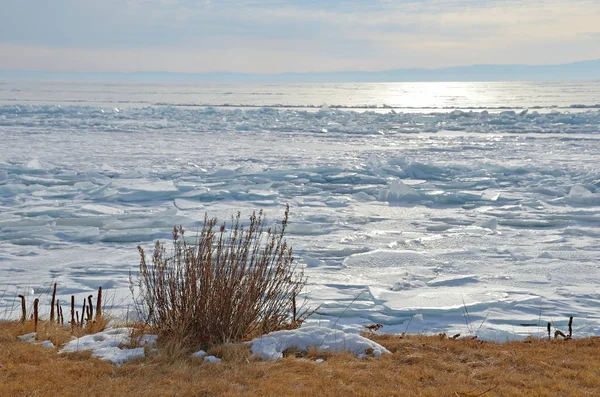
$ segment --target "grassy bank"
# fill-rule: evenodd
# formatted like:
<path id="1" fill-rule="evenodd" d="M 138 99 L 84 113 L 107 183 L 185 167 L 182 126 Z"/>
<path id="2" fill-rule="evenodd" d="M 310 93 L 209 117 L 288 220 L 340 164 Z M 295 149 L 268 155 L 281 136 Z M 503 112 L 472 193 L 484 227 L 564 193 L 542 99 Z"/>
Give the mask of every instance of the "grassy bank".
<path id="1" fill-rule="evenodd" d="M 571 396 L 600 395 L 600 337 L 570 340 L 535 340 L 500 343 L 442 339 L 436 336 L 370 336 L 393 353 L 380 359 L 358 359 L 348 354 L 326 354 L 314 352 L 298 357 L 291 356 L 276 362 L 260 361 L 251 357 L 249 351 L 242 346 L 214 348 L 212 353 L 225 359 L 218 365 L 187 357 L 176 358 L 158 355 L 117 367 L 91 357 L 89 353 L 57 354 L 57 349 L 49 349 L 17 340 L 16 336 L 25 331 L 19 324 L 5 322 L 0 324 L 0 396 L 186 396 L 249 395 L 272 396 L 301 396 L 324 395 L 328 396 L 373 395 L 438 396 Z M 41 329 L 58 342 L 66 337 Z M 316 357 L 324 359 L 322 363 L 315 362 Z"/>

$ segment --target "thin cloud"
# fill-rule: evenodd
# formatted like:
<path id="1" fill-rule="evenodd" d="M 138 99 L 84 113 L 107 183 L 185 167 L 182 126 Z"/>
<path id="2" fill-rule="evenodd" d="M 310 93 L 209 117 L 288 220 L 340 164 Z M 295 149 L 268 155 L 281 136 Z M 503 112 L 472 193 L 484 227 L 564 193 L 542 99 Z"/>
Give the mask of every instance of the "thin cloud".
<path id="1" fill-rule="evenodd" d="M 219 70 L 275 72 L 313 70 L 378 70 L 402 67 L 437 67 L 470 63 L 552 63 L 577 60 L 586 57 L 600 58 L 600 43 L 590 39 L 600 34 L 600 27 L 597 21 L 600 10 L 600 0 L 579 1 L 551 0 L 544 2 L 505 0 L 382 0 L 378 1 L 324 0 L 285 1 L 281 0 L 106 0 L 99 2 L 29 0 L 25 2 L 9 2 L 0 16 L 0 45 L 14 50 L 13 59 L 0 58 L 0 69 L 18 68 L 37 69 L 51 65 L 60 66 L 59 54 L 87 54 L 63 66 L 78 69 L 90 69 L 90 64 L 105 70 L 146 70 L 151 54 L 157 53 L 156 70 L 201 72 Z M 143 54 L 129 59 L 128 54 Z"/>

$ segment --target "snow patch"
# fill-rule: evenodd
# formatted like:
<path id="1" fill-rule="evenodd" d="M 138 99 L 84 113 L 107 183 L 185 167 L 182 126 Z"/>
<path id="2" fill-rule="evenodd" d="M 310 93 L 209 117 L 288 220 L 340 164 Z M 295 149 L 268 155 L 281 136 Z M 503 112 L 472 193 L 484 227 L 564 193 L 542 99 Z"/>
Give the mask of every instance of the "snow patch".
<path id="1" fill-rule="evenodd" d="M 386 348 L 372 341 L 357 334 L 352 334 L 336 329 L 329 328 L 321 326 L 306 326 L 298 329 L 278 331 L 262 336 L 251 341 L 252 349 L 253 354 L 266 360 L 277 360 L 283 358 L 283 352 L 289 348 L 294 348 L 300 350 L 307 351 L 313 348 L 323 352 L 335 352 L 348 351 L 357 356 L 366 356 L 371 349 L 374 356 L 379 358 L 383 353 L 390 353 Z"/>
<path id="2" fill-rule="evenodd" d="M 46 340 L 41 342 L 38 342 L 36 338 L 37 334 L 35 332 L 27 334 L 18 336 L 17 337 L 18 339 L 22 341 L 35 344 L 45 348 L 53 349 L 55 346 L 50 340 Z"/>
<path id="3" fill-rule="evenodd" d="M 121 365 L 126 362 L 131 360 L 143 358 L 145 357 L 144 347 L 129 349 L 124 349 L 116 347 L 105 347 L 103 348 L 94 349 L 92 355 L 98 358 L 112 363 L 117 365 Z"/>
<path id="4" fill-rule="evenodd" d="M 64 345 L 58 353 L 67 353 L 83 351 L 92 351 L 92 355 L 115 364 L 120 365 L 127 361 L 145 357 L 144 347 L 129 349 L 119 347 L 131 343 L 131 338 L 132 328 L 116 328 L 93 334 L 84 336 L 73 340 Z M 148 340 L 154 340 L 151 336 Z"/>
<path id="5" fill-rule="evenodd" d="M 36 341 L 36 333 L 34 332 L 35 333 L 30 333 L 19 336 L 16 337 L 19 339 L 19 340 L 31 343 L 35 343 Z"/>
<path id="6" fill-rule="evenodd" d="M 192 354 L 192 357 L 201 358 L 205 357 L 207 353 L 203 349 Z"/>
<path id="7" fill-rule="evenodd" d="M 51 341 L 48 340 L 41 342 L 39 345 L 42 347 L 50 349 L 54 349 L 55 347 L 55 346 Z"/>

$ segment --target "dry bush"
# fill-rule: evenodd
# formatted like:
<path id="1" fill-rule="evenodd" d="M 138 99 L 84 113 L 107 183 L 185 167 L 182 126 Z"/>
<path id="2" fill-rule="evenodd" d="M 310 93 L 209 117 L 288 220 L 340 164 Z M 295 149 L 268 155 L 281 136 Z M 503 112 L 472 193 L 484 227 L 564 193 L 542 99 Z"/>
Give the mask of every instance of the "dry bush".
<path id="1" fill-rule="evenodd" d="M 156 242 L 151 264 L 147 264 L 144 250 L 138 246 L 141 257 L 140 268 L 138 309 L 149 325 L 157 329 L 160 337 L 177 340 L 188 346 L 206 346 L 239 341 L 251 334 L 271 332 L 296 319 L 295 306 L 295 297 L 300 293 L 306 282 L 302 272 L 293 265 L 292 249 L 284 238 L 289 212 L 287 205 L 284 218 L 277 227 L 264 230 L 264 215 L 262 211 L 251 214 L 247 228 L 242 225 L 240 214 L 232 218 L 229 229 L 224 223 L 215 233 L 217 219 L 205 217 L 204 225 L 195 243 L 191 244 L 185 240 L 183 227 L 174 227 L 172 246 L 170 250 L 161 242 Z"/>

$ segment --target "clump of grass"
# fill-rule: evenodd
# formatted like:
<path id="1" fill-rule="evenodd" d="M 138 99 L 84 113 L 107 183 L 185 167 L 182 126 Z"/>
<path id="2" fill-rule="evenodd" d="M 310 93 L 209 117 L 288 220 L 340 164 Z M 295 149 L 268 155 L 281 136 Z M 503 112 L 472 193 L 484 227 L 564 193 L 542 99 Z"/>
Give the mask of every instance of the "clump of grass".
<path id="1" fill-rule="evenodd" d="M 185 230 L 181 227 L 174 227 L 172 245 L 170 250 L 162 242 L 156 241 L 151 265 L 147 262 L 144 250 L 138 246 L 141 257 L 140 265 L 138 310 L 149 325 L 158 330 L 159 337 L 176 340 L 189 347 L 208 346 L 241 341 L 248 335 L 271 332 L 298 320 L 295 310 L 295 299 L 306 283 L 302 271 L 295 267 L 291 248 L 284 238 L 290 207 L 286 206 L 284 218 L 275 228 L 264 229 L 264 215 L 262 211 L 252 214 L 246 227 L 242 225 L 240 214 L 232 218 L 229 229 L 224 223 L 216 231 L 218 219 L 205 217 L 204 225 L 195 243 L 189 244 L 184 237 Z M 290 312 L 294 318 L 290 320 Z"/>

